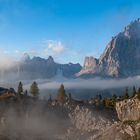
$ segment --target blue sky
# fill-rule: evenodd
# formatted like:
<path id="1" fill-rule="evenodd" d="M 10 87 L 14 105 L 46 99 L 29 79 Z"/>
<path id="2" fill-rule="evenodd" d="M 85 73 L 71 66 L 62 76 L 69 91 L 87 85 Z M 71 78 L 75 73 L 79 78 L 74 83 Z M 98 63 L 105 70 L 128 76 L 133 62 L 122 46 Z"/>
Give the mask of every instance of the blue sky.
<path id="1" fill-rule="evenodd" d="M 134 20 L 140 17 L 140 0 L 0 0 L 0 52 L 9 55 L 13 56 L 16 58 L 20 58 L 23 53 L 26 52 L 30 54 L 31 56 L 36 55 L 46 58 L 51 54 L 55 59 L 58 62 L 64 63 L 71 62 L 77 63 L 78 62 L 82 63 L 86 55 L 91 55 L 95 57 L 99 57 L 103 51 L 107 44 L 113 36 L 120 32 L 129 22 Z"/>

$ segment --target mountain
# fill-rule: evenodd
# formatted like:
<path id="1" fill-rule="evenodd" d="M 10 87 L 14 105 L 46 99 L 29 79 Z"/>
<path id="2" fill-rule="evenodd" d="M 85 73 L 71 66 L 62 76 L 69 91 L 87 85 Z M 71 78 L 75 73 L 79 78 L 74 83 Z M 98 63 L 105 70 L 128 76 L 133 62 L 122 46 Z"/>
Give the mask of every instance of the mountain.
<path id="1" fill-rule="evenodd" d="M 17 64 L 16 68 L 12 68 L 14 69 L 12 71 L 17 73 L 18 77 L 21 77 L 23 79 L 39 79 L 50 78 L 55 77 L 61 70 L 62 76 L 69 78 L 75 77 L 74 76 L 74 74 L 81 70 L 81 65 L 77 63 L 77 64 L 70 63 L 68 64 L 60 64 L 55 62 L 52 56 L 49 56 L 48 59 L 46 59 L 39 57 L 33 57 L 32 60 L 28 54 L 24 54 L 24 55 L 21 60 L 21 62 Z"/>
<path id="2" fill-rule="evenodd" d="M 80 72 L 79 72 L 75 75 L 78 76 L 86 74 L 91 74 L 95 72 L 96 72 L 97 65 L 98 63 L 98 59 L 95 58 L 91 56 L 89 58 L 88 56 L 86 57 L 85 58 L 84 64 Z"/>
<path id="3" fill-rule="evenodd" d="M 92 68 L 87 66 L 85 71 L 85 63 L 82 69 L 77 75 L 78 76 L 80 76 L 84 74 L 89 75 L 89 74 L 96 75 L 114 77 L 126 77 L 140 75 L 140 19 L 138 19 L 133 22 L 129 23 L 129 25 L 125 27 L 124 31 L 119 33 L 119 34 L 114 37 L 113 36 L 111 40 L 108 44 L 103 53 L 99 58 L 98 60 L 94 59 L 90 60 L 96 65 L 92 65 L 91 64 Z"/>
<path id="4" fill-rule="evenodd" d="M 112 38 L 112 39 L 99 59 L 99 72 L 106 74 L 110 76 L 126 76 L 124 77 L 139 75 L 140 73 L 140 33 L 140 21 L 139 19 L 135 21 L 130 23 L 129 25 L 125 27 L 124 31 L 120 33 L 116 36 Z"/>

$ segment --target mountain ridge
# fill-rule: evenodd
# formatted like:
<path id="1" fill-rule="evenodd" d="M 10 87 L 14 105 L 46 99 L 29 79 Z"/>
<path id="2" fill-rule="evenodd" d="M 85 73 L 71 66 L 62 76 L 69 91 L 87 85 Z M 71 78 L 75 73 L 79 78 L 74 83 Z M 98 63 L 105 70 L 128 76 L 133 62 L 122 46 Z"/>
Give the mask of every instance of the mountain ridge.
<path id="1" fill-rule="evenodd" d="M 47 78 L 51 78 L 56 76 L 58 72 L 58 71 L 62 71 L 62 76 L 66 77 L 67 78 L 73 78 L 75 73 L 76 73 L 81 70 L 81 65 L 78 63 L 75 64 L 71 63 L 66 64 L 62 64 L 55 62 L 52 56 L 49 56 L 48 59 L 43 58 L 36 56 L 32 57 L 34 58 L 26 57 L 31 59 L 21 59 L 25 61 L 21 61 L 21 62 L 18 67 L 19 67 L 19 77 L 24 77 L 24 76 L 27 78 L 31 77 L 29 78 L 33 79 L 42 78 L 42 79 Z M 25 75 L 27 74 L 27 77 Z"/>
<path id="2" fill-rule="evenodd" d="M 111 40 L 107 45 L 105 49 L 99 58 L 98 60 L 97 58 L 98 63 L 92 68 L 95 70 L 88 72 L 84 72 L 82 71 L 84 67 L 84 65 L 82 69 L 77 75 L 78 77 L 84 75 L 88 74 L 87 75 L 91 74 L 95 76 L 97 75 L 109 77 L 124 77 L 135 76 L 140 74 L 140 69 L 139 71 L 140 65 L 140 54 L 139 56 L 140 50 L 140 19 L 138 19 L 133 22 L 129 23 L 124 29 L 125 30 L 119 33 L 114 37 Z"/>

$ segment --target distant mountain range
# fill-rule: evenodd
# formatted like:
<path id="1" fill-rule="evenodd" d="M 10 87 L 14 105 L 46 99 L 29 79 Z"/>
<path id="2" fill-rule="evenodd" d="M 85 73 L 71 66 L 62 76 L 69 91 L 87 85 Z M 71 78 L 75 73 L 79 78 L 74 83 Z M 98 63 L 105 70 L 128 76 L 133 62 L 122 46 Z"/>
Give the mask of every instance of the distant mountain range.
<path id="1" fill-rule="evenodd" d="M 111 39 L 101 56 L 97 59 L 92 56 L 90 57 L 86 57 L 84 63 L 83 68 L 79 63 L 75 64 L 71 63 L 65 64 L 60 64 L 55 62 L 52 56 L 49 56 L 48 60 L 40 57 L 36 57 L 30 58 L 29 54 L 24 54 L 21 61 L 20 62 L 15 64 L 11 69 L 4 71 L 0 71 L 0 77 L 11 76 L 9 73 L 12 73 L 12 77 L 16 77 L 16 79 L 41 79 L 57 77 L 57 75 L 62 75 L 63 77 L 70 78 L 75 78 L 80 77 L 89 78 L 97 76 L 104 77 L 126 77 L 140 75 L 140 19 L 138 19 L 133 22 L 129 23 L 129 25 L 125 27 L 124 31 L 120 33 Z"/>
<path id="2" fill-rule="evenodd" d="M 98 59 L 91 57 L 86 57 L 85 60 L 84 65 L 79 73 L 76 74 L 77 77 L 82 76 L 100 76 L 118 77 L 126 77 L 140 75 L 140 19 L 138 19 L 133 22 L 129 23 L 129 25 L 125 27 L 124 31 L 119 33 L 119 34 L 114 37 L 112 37 L 112 39 L 107 46 L 102 54 L 99 59 Z"/>
<path id="3" fill-rule="evenodd" d="M 58 75 L 62 75 L 64 77 L 70 78 L 74 78 L 75 73 L 79 72 L 81 69 L 81 65 L 77 63 L 77 64 L 70 63 L 66 64 L 60 64 L 55 62 L 52 56 L 49 56 L 48 59 L 46 59 L 39 57 L 33 57 L 32 60 L 28 54 L 24 54 L 20 63 L 17 63 L 16 67 L 9 71 L 15 72 L 18 76 L 19 78 L 22 77 L 22 79 L 41 79 L 50 78 L 54 77 Z"/>

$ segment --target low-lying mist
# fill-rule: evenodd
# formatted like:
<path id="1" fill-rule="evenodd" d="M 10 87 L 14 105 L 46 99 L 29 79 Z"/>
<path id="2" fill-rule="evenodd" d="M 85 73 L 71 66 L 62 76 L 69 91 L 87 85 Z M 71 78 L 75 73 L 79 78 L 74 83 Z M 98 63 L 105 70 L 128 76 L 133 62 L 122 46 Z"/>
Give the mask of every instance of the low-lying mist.
<path id="1" fill-rule="evenodd" d="M 58 89 L 62 83 L 64 84 L 65 88 L 66 91 L 72 93 L 73 97 L 80 98 L 89 98 L 95 95 L 96 94 L 98 94 L 98 92 L 104 95 L 104 94 L 108 94 L 108 96 L 111 92 L 112 95 L 114 91 L 115 94 L 120 94 L 120 91 L 117 90 L 121 89 L 121 93 L 126 87 L 130 88 L 133 86 L 139 87 L 140 85 L 140 76 L 130 77 L 122 79 L 105 79 L 97 77 L 92 79 L 83 79 L 79 78 L 75 79 L 68 79 L 61 76 L 62 77 L 57 77 L 49 79 L 41 79 L 29 80 L 25 80 L 19 79 L 21 80 L 13 79 L 12 80 L 13 75 L 12 77 L 6 77 L 5 80 L 0 82 L 0 85 L 6 87 L 10 88 L 11 87 L 15 88 L 16 91 L 19 81 L 22 81 L 24 88 L 25 89 L 29 90 L 31 85 L 33 81 L 36 81 L 40 90 L 40 96 L 42 97 L 47 96 L 51 93 L 54 97 L 56 94 Z M 109 90 L 110 92 L 108 92 Z M 103 91 L 105 92 L 102 92 Z"/>

